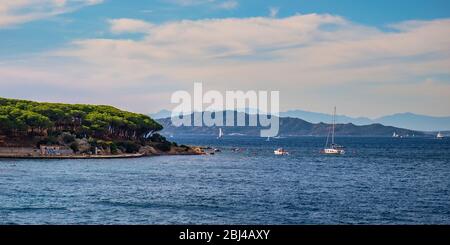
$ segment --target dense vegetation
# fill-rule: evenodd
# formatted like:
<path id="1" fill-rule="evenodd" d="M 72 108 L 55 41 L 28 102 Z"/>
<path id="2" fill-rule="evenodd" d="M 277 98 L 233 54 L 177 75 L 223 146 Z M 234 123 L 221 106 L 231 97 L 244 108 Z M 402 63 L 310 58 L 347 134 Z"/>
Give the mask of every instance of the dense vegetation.
<path id="1" fill-rule="evenodd" d="M 59 135 L 63 132 L 67 132 L 73 135 L 77 138 L 90 138 L 106 140 L 115 140 L 144 141 L 150 138 L 154 132 L 161 130 L 162 126 L 148 116 L 124 111 L 118 109 L 110 106 L 100 105 L 64 104 L 56 103 L 42 103 L 20 100 L 0 98 L 0 135 L 12 137 L 30 137 L 55 135 Z M 73 139 L 66 139 L 70 141 Z"/>
<path id="2" fill-rule="evenodd" d="M 62 131 L 69 132 L 82 136 L 91 135 L 97 138 L 114 139 L 143 139 L 147 138 L 154 132 L 161 130 L 162 126 L 149 117 L 145 115 L 128 112 L 120 110 L 111 106 L 97 105 L 75 105 L 52 103 L 41 103 L 29 101 L 8 99 L 0 98 L 0 130 L 3 134 L 10 135 L 47 135 L 53 132 L 58 132 Z"/>

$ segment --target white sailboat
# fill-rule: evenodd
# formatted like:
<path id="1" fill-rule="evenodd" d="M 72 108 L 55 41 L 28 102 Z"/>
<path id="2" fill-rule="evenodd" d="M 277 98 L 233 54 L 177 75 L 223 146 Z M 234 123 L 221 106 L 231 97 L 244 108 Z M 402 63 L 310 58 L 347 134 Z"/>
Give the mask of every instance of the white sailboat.
<path id="1" fill-rule="evenodd" d="M 222 132 L 222 128 L 219 128 L 219 134 L 217 138 L 218 139 L 222 138 L 224 135 L 223 130 Z"/>
<path id="2" fill-rule="evenodd" d="M 395 131 L 392 136 L 394 138 L 398 138 L 399 136 Z"/>
<path id="3" fill-rule="evenodd" d="M 322 154 L 339 155 L 345 154 L 345 151 L 342 146 L 335 144 L 335 137 L 336 111 L 336 107 L 334 107 L 334 110 L 332 122 L 332 126 L 329 133 L 328 132 L 326 143 L 324 149 L 322 150 L 321 151 Z M 329 143 L 329 138 L 331 132 L 331 143 L 330 145 Z"/>
<path id="4" fill-rule="evenodd" d="M 438 132 L 438 133 L 436 137 L 438 139 L 443 139 L 444 138 L 443 134 L 440 133 L 442 132 Z"/>

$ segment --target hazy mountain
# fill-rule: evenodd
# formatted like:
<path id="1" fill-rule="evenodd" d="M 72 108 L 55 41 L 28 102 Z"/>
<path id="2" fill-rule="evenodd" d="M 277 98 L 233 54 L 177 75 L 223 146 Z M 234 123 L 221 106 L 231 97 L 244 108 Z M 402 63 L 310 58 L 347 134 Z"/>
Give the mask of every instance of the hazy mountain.
<path id="1" fill-rule="evenodd" d="M 450 130 L 450 117 L 437 117 L 408 113 L 399 113 L 397 114 L 389 115 L 374 119 L 372 119 L 365 117 L 351 117 L 343 115 L 337 115 L 336 118 L 337 123 L 341 123 L 345 124 L 350 123 L 357 125 L 380 124 L 419 131 L 446 131 Z M 288 117 L 301 119 L 311 123 L 330 123 L 332 120 L 332 114 L 312 112 L 300 110 L 288 110 L 290 111 L 280 112 L 280 117 Z M 152 118 L 159 119 L 170 117 L 171 113 L 167 110 L 163 110 L 155 114 L 150 115 Z"/>
<path id="2" fill-rule="evenodd" d="M 313 123 L 321 123 L 319 122 L 330 123 L 332 120 L 332 115 L 330 114 L 321 113 L 305 111 L 301 110 L 291 110 L 284 112 L 280 112 L 280 117 L 286 117 L 299 118 L 307 121 Z M 364 117 L 360 117 L 356 118 L 350 117 L 343 115 L 337 115 L 335 120 L 339 123 L 352 123 L 358 125 L 364 125 L 374 123 L 371 119 Z"/>
<path id="3" fill-rule="evenodd" d="M 167 110 L 163 109 L 165 110 L 162 110 L 156 113 L 153 113 L 149 114 L 150 117 L 154 119 L 159 119 L 171 117 L 171 111 Z"/>
<path id="4" fill-rule="evenodd" d="M 154 113 L 150 113 L 149 116 L 154 119 L 159 119 L 171 117 L 171 111 L 164 109 Z M 238 112 L 244 112 L 250 114 L 257 114 L 259 111 L 256 109 L 247 108 L 243 108 L 241 109 L 237 109 Z M 188 113 L 186 114 L 191 114 L 189 113 Z"/>
<path id="5" fill-rule="evenodd" d="M 398 127 L 402 127 L 416 130 L 425 131 L 441 131 L 450 130 L 450 117 L 435 117 L 423 115 L 419 115 L 411 113 L 401 113 L 397 114 L 386 116 L 373 120 L 385 125 L 389 125 Z"/>
<path id="6" fill-rule="evenodd" d="M 421 132 L 389 126 L 384 126 L 380 124 L 373 124 L 360 126 L 349 123 L 344 124 L 336 124 L 336 134 L 342 136 L 377 136 L 390 137 L 395 132 L 402 136 L 424 136 L 425 134 Z M 329 131 L 330 125 L 323 123 L 311 123 L 298 118 L 280 117 L 280 136 L 326 136 Z M 218 126 L 209 127 L 205 126 L 201 127 L 193 127 L 185 126 L 177 127 L 173 126 L 170 118 L 166 118 L 156 120 L 165 127 L 162 133 L 169 135 L 190 135 L 194 134 L 199 135 L 217 135 L 219 130 Z M 258 136 L 263 128 L 259 124 L 256 127 L 244 126 L 220 127 L 225 131 L 225 135 L 236 134 L 241 134 L 245 135 Z M 251 117 L 257 117 L 257 115 L 244 114 L 247 123 Z M 242 115 L 242 112 L 235 112 L 235 123 L 237 118 L 238 113 Z M 194 121 L 194 117 L 191 113 L 191 120 Z M 224 114 L 224 121 L 226 120 L 226 116 Z"/>

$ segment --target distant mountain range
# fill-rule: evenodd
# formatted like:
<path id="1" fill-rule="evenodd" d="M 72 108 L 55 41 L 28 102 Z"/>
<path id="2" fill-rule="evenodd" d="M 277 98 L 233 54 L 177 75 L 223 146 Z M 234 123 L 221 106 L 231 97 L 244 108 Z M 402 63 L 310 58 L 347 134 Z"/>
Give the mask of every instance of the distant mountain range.
<path id="1" fill-rule="evenodd" d="M 421 131 L 441 131 L 450 130 L 450 117 L 437 117 L 408 113 L 399 113 L 391 115 L 385 116 L 376 119 L 372 119 L 365 117 L 350 117 L 343 115 L 338 115 L 336 118 L 338 123 L 352 123 L 356 125 L 364 125 L 378 123 L 388 126 L 398 127 Z M 289 111 L 279 113 L 281 117 L 287 117 L 300 118 L 309 122 L 315 123 L 324 122 L 331 122 L 333 115 L 322 113 L 311 112 L 299 110 L 291 110 Z"/>
<path id="2" fill-rule="evenodd" d="M 437 117 L 408 113 L 400 113 L 381 117 L 380 118 L 372 119 L 365 117 L 351 117 L 343 115 L 337 115 L 336 118 L 337 122 L 345 124 L 350 123 L 357 125 L 382 124 L 383 125 L 396 127 L 419 131 L 450 131 L 450 117 Z M 319 113 L 300 110 L 288 110 L 290 111 L 281 112 L 279 117 L 288 117 L 301 119 L 311 123 L 330 123 L 332 119 L 332 114 Z M 168 110 L 164 110 L 150 115 L 152 118 L 157 119 L 167 118 L 171 116 L 171 112 Z"/>
<path id="3" fill-rule="evenodd" d="M 411 129 L 423 131 L 445 131 L 450 130 L 450 117 L 436 117 L 420 115 L 415 114 L 411 113 L 399 113 L 401 114 L 396 114 L 382 117 L 374 120 L 380 123 L 385 125 L 400 126 Z"/>
<path id="4" fill-rule="evenodd" d="M 156 119 L 165 129 L 161 132 L 167 135 L 217 135 L 220 127 L 225 131 L 225 135 L 240 135 L 259 136 L 260 130 L 264 128 L 260 125 L 255 127 L 245 126 L 219 127 L 216 126 L 210 127 L 205 126 L 201 127 L 195 127 L 187 126 L 175 127 L 172 123 L 171 118 Z M 336 124 L 336 134 L 342 136 L 372 136 L 391 137 L 394 132 L 401 136 L 425 136 L 426 134 L 422 132 L 416 131 L 378 124 L 373 124 L 360 126 L 350 123 L 344 124 Z M 279 136 L 326 136 L 328 133 L 330 128 L 330 124 L 322 123 L 311 123 L 298 118 L 286 117 L 280 117 L 280 125 Z M 251 117 L 257 117 L 257 115 L 251 115 L 240 112 L 235 112 L 235 122 L 237 119 L 238 114 L 244 114 L 247 123 Z M 194 115 L 191 113 L 191 120 L 194 121 Z M 227 117 L 224 114 L 224 123 Z"/>
<path id="5" fill-rule="evenodd" d="M 171 117 L 171 111 L 164 109 L 156 113 L 152 113 L 148 115 L 153 119 L 160 119 L 167 118 Z"/>

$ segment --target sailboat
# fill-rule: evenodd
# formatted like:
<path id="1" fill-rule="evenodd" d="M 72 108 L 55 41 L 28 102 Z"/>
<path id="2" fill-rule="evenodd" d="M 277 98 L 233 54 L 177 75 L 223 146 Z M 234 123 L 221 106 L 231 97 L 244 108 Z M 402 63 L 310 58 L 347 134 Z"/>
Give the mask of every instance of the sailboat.
<path id="1" fill-rule="evenodd" d="M 398 138 L 399 136 L 395 131 L 392 136 L 394 138 Z"/>
<path id="2" fill-rule="evenodd" d="M 442 132 L 438 132 L 438 133 L 436 137 L 438 139 L 443 139 L 444 138 L 443 134 L 440 133 Z"/>
<path id="3" fill-rule="evenodd" d="M 219 134 L 217 138 L 218 139 L 222 138 L 224 135 L 223 130 L 222 132 L 222 128 L 219 128 Z"/>
<path id="4" fill-rule="evenodd" d="M 334 107 L 334 110 L 332 122 L 332 126 L 329 133 L 328 132 L 326 143 L 324 149 L 320 151 L 323 154 L 340 155 L 345 154 L 345 151 L 342 146 L 335 144 L 335 137 L 336 111 L 336 107 Z M 331 132 L 331 143 L 330 145 L 329 143 L 329 138 Z"/>
<path id="5" fill-rule="evenodd" d="M 266 141 L 270 141 L 270 137 L 267 137 Z"/>

